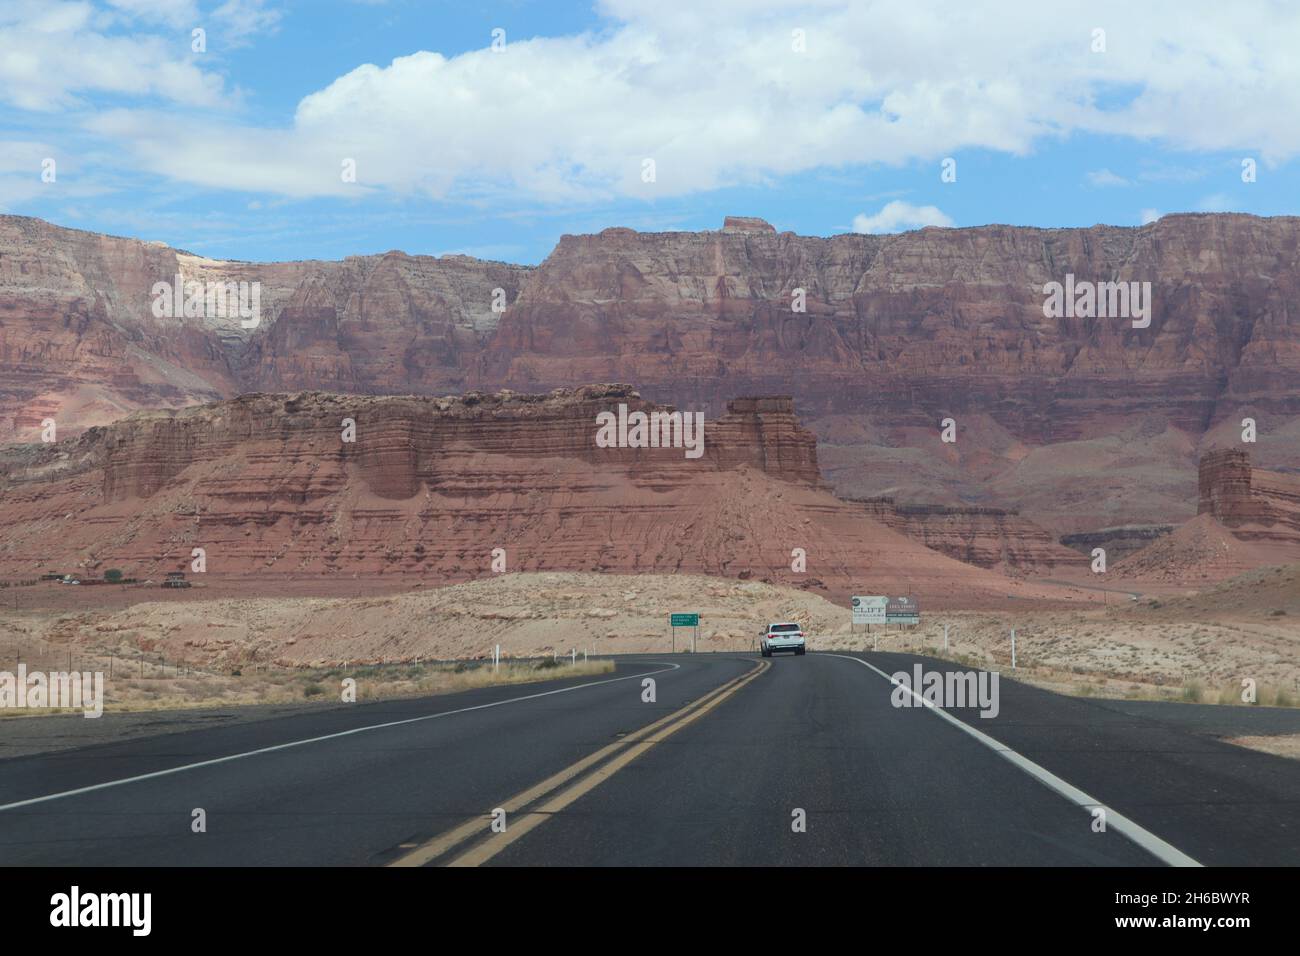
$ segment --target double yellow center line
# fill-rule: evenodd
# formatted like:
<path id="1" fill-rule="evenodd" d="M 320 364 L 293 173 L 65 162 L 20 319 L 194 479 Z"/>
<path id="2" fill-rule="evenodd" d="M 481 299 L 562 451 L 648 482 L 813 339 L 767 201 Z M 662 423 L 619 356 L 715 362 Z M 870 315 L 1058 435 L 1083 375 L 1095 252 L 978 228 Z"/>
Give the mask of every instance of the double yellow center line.
<path id="1" fill-rule="evenodd" d="M 448 862 L 448 866 L 478 866 L 494 857 L 508 846 L 593 789 L 655 745 L 701 717 L 755 679 L 771 666 L 768 661 L 760 661 L 748 672 L 731 680 L 690 704 L 602 748 L 498 805 L 506 814 L 506 829 L 498 834 L 491 831 L 492 814 L 476 817 L 414 848 L 388 863 L 387 866 L 410 867 L 424 866 L 451 853 L 473 838 L 487 834 L 487 838 L 468 847 Z M 532 805 L 548 797 L 545 802 L 531 809 Z"/>

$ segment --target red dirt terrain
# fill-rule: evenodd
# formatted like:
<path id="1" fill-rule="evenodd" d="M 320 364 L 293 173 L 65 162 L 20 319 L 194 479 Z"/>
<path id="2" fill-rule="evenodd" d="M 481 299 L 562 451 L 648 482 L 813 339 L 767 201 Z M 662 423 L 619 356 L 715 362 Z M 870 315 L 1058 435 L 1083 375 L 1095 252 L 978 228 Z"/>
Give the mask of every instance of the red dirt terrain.
<path id="1" fill-rule="evenodd" d="M 22 579 L 59 571 L 97 575 L 111 566 L 142 580 L 189 568 L 193 548 L 205 549 L 207 571 L 190 577 L 204 583 L 238 578 L 240 593 L 292 594 L 297 581 L 334 588 L 334 596 L 369 592 L 379 580 L 396 589 L 492 576 L 493 549 L 503 549 L 506 571 L 689 572 L 807 587 L 838 601 L 868 585 L 877 593 L 913 593 L 932 607 L 1097 599 L 1086 592 L 1020 581 L 947 557 L 872 516 L 865 504 L 837 499 L 819 476 L 815 437 L 798 423 L 789 397 L 735 399 L 721 418 L 705 420 L 703 454 L 692 459 L 682 447 L 637 448 L 597 446 L 597 416 L 625 404 L 631 411 L 665 411 L 626 386 L 606 385 L 535 395 L 473 393 L 453 398 L 339 396 L 330 394 L 258 395 L 182 410 L 143 412 L 55 445 L 10 446 L 0 465 L 0 575 Z M 355 442 L 341 439 L 347 419 L 355 422 Z M 807 570 L 795 570 L 796 549 L 804 549 Z"/>

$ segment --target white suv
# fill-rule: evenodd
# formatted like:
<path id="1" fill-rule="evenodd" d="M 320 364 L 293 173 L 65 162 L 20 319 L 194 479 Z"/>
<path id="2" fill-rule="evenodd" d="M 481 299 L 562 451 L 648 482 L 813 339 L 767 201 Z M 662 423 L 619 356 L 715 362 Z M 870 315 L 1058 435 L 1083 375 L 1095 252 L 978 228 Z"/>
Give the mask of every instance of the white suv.
<path id="1" fill-rule="evenodd" d="M 760 639 L 760 649 L 763 657 L 771 657 L 776 651 L 793 651 L 796 655 L 805 655 L 805 636 L 800 625 L 796 623 L 772 623 L 767 626 Z"/>

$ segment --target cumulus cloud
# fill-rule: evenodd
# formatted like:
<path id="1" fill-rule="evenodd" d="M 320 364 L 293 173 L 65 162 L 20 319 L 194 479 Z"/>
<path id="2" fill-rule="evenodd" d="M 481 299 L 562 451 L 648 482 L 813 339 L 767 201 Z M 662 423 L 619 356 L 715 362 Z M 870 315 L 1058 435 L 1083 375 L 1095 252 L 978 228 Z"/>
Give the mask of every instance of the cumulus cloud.
<path id="1" fill-rule="evenodd" d="M 854 232 L 876 234 L 897 232 L 929 226 L 951 227 L 955 223 L 934 205 L 916 206 L 900 200 L 895 200 L 888 203 L 877 213 L 873 215 L 860 214 L 854 217 L 852 228 Z"/>
<path id="2" fill-rule="evenodd" d="M 604 29 L 576 36 L 525 38 L 509 31 L 502 52 L 484 48 L 452 56 L 419 50 L 385 65 L 362 64 L 302 98 L 291 120 L 264 126 L 169 118 L 165 137 L 156 130 L 157 116 L 128 108 L 96 118 L 94 128 L 124 144 L 139 167 L 183 182 L 287 196 L 354 195 L 371 190 L 454 198 L 555 202 L 678 196 L 726 186 L 766 183 L 810 169 L 933 160 L 974 148 L 1024 156 L 1044 141 L 1088 133 L 1142 139 L 1193 151 L 1248 147 L 1269 164 L 1300 153 L 1300 125 L 1277 120 L 1300 112 L 1300 72 L 1292 53 L 1300 43 L 1300 8 L 1261 3 L 1208 8 L 1189 18 L 1175 1 L 1140 4 L 1116 0 L 1046 6 L 1035 0 L 1007 0 L 998 13 L 931 0 L 869 5 L 841 0 L 716 0 L 707 4 L 636 0 L 603 0 Z M 61 102 L 84 85 L 129 94 L 156 91 L 182 104 L 217 96 L 220 81 L 186 61 L 106 42 L 68 57 L 66 44 L 33 44 L 28 29 L 7 48 L 0 42 L 0 96 L 15 71 L 20 74 L 10 100 L 30 107 Z M 253 0 L 230 0 L 254 31 L 274 24 L 251 15 L 263 8 Z M 1091 52 L 1092 29 L 1106 23 L 1107 53 Z M 163 0 L 123 0 L 122 7 L 171 9 Z M 340 163 L 356 160 L 357 183 L 341 182 Z M 72 78 L 41 78 L 51 65 L 68 63 Z M 9 67 L 9 57 L 26 53 L 28 67 Z"/>
<path id="3" fill-rule="evenodd" d="M 1151 224 L 1161 218 L 1159 211 L 1153 208 L 1143 208 L 1140 213 L 1141 225 Z"/>

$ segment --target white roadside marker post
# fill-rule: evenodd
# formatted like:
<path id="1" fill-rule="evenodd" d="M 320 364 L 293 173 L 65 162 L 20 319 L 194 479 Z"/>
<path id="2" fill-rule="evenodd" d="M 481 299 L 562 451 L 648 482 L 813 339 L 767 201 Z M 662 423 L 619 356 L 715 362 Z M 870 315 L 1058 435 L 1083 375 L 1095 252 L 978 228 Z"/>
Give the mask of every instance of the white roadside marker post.
<path id="1" fill-rule="evenodd" d="M 949 625 L 945 623 L 944 628 L 944 653 L 947 654 L 949 650 Z"/>
<path id="2" fill-rule="evenodd" d="M 499 668 L 500 652 L 500 645 L 496 644 L 494 652 L 494 672 Z"/>
<path id="3" fill-rule="evenodd" d="M 571 666 L 576 666 L 576 648 L 571 649 Z"/>

